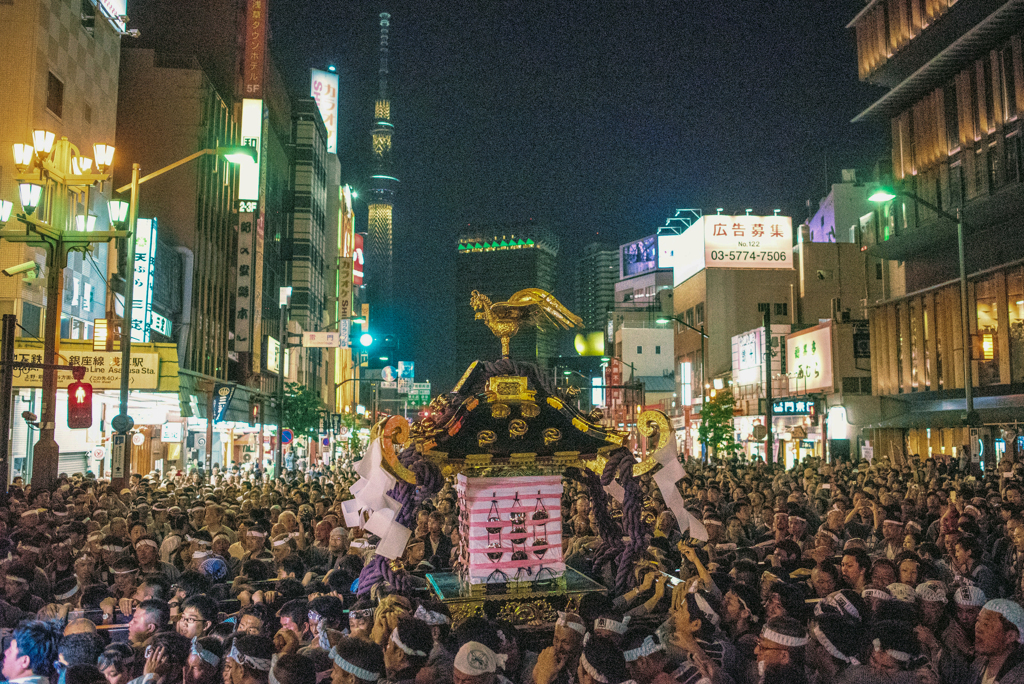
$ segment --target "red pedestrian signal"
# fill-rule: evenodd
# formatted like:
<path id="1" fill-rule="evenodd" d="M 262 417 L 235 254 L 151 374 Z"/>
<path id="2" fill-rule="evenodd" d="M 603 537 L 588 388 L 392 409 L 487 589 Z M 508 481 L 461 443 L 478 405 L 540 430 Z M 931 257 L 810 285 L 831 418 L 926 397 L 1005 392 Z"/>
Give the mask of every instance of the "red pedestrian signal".
<path id="1" fill-rule="evenodd" d="M 92 409 L 92 399 L 93 389 L 91 384 L 79 381 L 68 384 L 68 402 L 67 406 L 68 414 L 67 426 L 71 429 L 79 429 L 90 428 L 93 422 Z"/>

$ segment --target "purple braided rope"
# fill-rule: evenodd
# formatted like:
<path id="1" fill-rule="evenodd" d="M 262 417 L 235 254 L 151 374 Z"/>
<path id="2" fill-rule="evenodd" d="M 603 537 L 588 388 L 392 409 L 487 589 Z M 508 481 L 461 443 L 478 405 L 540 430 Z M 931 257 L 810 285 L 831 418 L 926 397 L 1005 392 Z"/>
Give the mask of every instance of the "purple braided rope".
<path id="1" fill-rule="evenodd" d="M 417 486 L 399 479 L 387 494 L 403 505 L 395 518 L 395 522 L 407 527 L 414 518 L 416 509 L 425 499 L 439 491 L 443 482 L 443 478 L 438 467 L 423 458 L 413 447 L 408 447 L 399 456 L 399 461 L 416 475 Z M 397 592 L 408 595 L 412 590 L 412 580 L 407 572 L 396 572 L 391 568 L 388 559 L 376 554 L 360 573 L 357 595 L 367 594 L 377 582 L 385 579 Z"/>
<path id="2" fill-rule="evenodd" d="M 630 540 L 628 544 L 621 544 L 615 549 L 618 553 L 617 558 L 616 591 L 622 593 L 635 584 L 632 566 L 646 548 L 649 531 L 642 520 L 642 493 L 639 486 L 638 478 L 634 476 L 632 471 L 635 460 L 634 455 L 628 449 L 622 448 L 612 453 L 601 477 L 601 485 L 608 486 L 616 476 L 624 490 L 623 499 L 623 532 Z M 613 555 L 610 548 L 604 555 Z"/>

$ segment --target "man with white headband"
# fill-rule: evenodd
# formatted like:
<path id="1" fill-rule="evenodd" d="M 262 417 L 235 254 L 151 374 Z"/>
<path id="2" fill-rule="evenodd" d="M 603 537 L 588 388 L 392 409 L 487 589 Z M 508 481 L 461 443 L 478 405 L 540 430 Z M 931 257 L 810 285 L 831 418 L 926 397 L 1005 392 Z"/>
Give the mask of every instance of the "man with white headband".
<path id="1" fill-rule="evenodd" d="M 35 613 L 43 608 L 44 602 L 40 597 L 33 595 L 29 587 L 34 577 L 34 568 L 20 562 L 16 562 L 8 567 L 6 574 L 5 585 L 6 601 L 17 609 L 30 613 Z"/>
<path id="2" fill-rule="evenodd" d="M 774 682 L 786 682 L 790 684 L 806 684 L 805 663 L 806 647 L 809 641 L 805 627 L 802 623 L 788 616 L 780 616 L 768 620 L 763 629 L 755 647 L 755 654 L 758 665 L 758 670 L 762 681 L 769 679 Z"/>
<path id="3" fill-rule="evenodd" d="M 260 635 L 243 635 L 236 638 L 224 660 L 224 684 L 268 684 L 269 676 L 272 666 L 272 657 L 274 652 L 273 643 L 268 637 Z"/>
<path id="4" fill-rule="evenodd" d="M 375 684 L 382 679 L 385 673 L 385 665 L 383 652 L 377 644 L 367 640 L 346 637 L 339 640 L 328 653 L 332 663 L 331 684 Z"/>
<path id="5" fill-rule="evenodd" d="M 497 680 L 497 673 L 499 668 L 504 668 L 508 657 L 504 654 L 497 654 L 484 644 L 473 640 L 462 645 L 456 654 L 454 661 L 453 676 L 454 684 L 495 684 Z"/>
<path id="6" fill-rule="evenodd" d="M 415 618 L 404 617 L 399 619 L 384 648 L 384 658 L 389 682 L 397 683 L 402 682 L 411 683 L 419 672 L 427 663 L 429 655 L 433 647 L 433 641 L 429 625 Z"/>
<path id="7" fill-rule="evenodd" d="M 583 646 L 584 635 L 587 631 L 583 620 L 577 614 L 559 612 L 554 631 L 552 646 L 546 648 L 540 653 L 533 671 L 534 684 L 568 684 L 575 676 Z"/>
<path id="8" fill-rule="evenodd" d="M 982 609 L 975 626 L 975 650 L 977 657 L 973 666 L 971 684 L 1016 684 L 1024 680 L 1024 648 L 1021 644 L 1024 640 L 1024 609 L 1017 603 L 1008 599 L 996 599 L 987 602 Z"/>
<path id="9" fill-rule="evenodd" d="M 630 677 L 639 684 L 673 684 L 676 680 L 670 675 L 676 667 L 670 660 L 659 638 L 647 629 L 634 629 L 629 631 L 624 635 L 622 646 L 626 667 Z"/>

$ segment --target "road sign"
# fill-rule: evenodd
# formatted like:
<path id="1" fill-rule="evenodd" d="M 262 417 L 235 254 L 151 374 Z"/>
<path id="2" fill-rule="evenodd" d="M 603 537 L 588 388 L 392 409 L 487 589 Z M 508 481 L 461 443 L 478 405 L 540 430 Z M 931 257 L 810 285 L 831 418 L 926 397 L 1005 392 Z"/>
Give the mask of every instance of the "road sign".
<path id="1" fill-rule="evenodd" d="M 286 428 L 282 430 L 282 444 L 285 445 L 289 444 L 293 441 L 294 437 L 294 432 L 290 429 Z"/>
<path id="2" fill-rule="evenodd" d="M 113 434 L 111 438 L 111 478 L 123 478 L 125 469 L 125 459 L 126 435 L 122 434 Z"/>
<path id="3" fill-rule="evenodd" d="M 396 381 L 398 376 L 396 368 L 392 366 L 384 366 L 381 370 L 381 378 L 386 382 L 392 383 Z"/>
<path id="4" fill-rule="evenodd" d="M 302 346 L 309 348 L 335 348 L 341 346 L 341 336 L 339 332 L 304 332 L 302 335 Z"/>
<path id="5" fill-rule="evenodd" d="M 141 432 L 135 432 L 132 437 L 132 444 L 136 446 L 140 446 L 145 442 L 145 437 Z"/>

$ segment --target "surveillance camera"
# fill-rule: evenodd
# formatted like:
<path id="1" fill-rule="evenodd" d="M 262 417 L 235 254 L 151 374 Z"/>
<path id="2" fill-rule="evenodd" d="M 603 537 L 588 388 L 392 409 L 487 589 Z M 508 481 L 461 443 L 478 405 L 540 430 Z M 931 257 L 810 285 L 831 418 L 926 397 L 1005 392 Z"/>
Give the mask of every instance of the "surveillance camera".
<path id="1" fill-rule="evenodd" d="M 10 277 L 33 270 L 37 269 L 38 265 L 34 260 L 17 265 L 2 270 L 3 274 Z"/>

